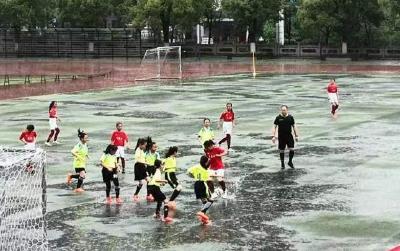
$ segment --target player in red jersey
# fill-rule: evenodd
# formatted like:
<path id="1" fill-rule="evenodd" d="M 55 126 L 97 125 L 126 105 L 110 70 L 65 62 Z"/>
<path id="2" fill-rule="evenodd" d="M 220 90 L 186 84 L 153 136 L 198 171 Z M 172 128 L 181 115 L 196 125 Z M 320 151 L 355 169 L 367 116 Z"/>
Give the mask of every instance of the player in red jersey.
<path id="1" fill-rule="evenodd" d="M 58 144 L 59 142 L 57 141 L 60 130 L 58 126 L 57 121 L 60 121 L 58 117 L 57 104 L 57 102 L 56 101 L 52 101 L 49 106 L 49 119 L 50 133 L 46 142 L 45 145 L 50 146 L 51 146 L 50 140 L 54 137 L 54 139 L 53 143 Z"/>
<path id="2" fill-rule="evenodd" d="M 219 147 L 215 146 L 214 142 L 211 140 L 209 140 L 204 143 L 204 147 L 206 155 L 209 159 L 210 165 L 208 170 L 211 178 L 213 179 L 207 183 L 211 193 L 214 193 L 214 189 L 213 180 L 217 179 L 219 184 L 224 192 L 223 197 L 226 198 L 227 194 L 226 185 L 224 179 L 224 165 L 222 160 L 222 156 L 225 156 L 227 153 L 224 148 Z"/>
<path id="3" fill-rule="evenodd" d="M 116 125 L 116 130 L 112 133 L 111 138 L 111 144 L 117 146 L 118 148 L 116 154 L 118 162 L 120 162 L 122 166 L 122 173 L 125 173 L 125 147 L 127 146 L 128 140 L 128 135 L 122 130 L 123 124 L 122 126 L 122 122 L 117 122 Z"/>
<path id="4" fill-rule="evenodd" d="M 226 106 L 226 110 L 221 114 L 219 123 L 218 124 L 218 130 L 221 126 L 221 122 L 222 123 L 223 130 L 223 134 L 226 136 L 221 140 L 219 141 L 219 145 L 220 145 L 226 141 L 227 143 L 228 151 L 230 150 L 231 144 L 231 137 L 233 128 L 235 125 L 235 116 L 232 107 L 232 103 L 227 103 Z"/>
<path id="5" fill-rule="evenodd" d="M 329 84 L 327 87 L 327 89 L 329 100 L 331 104 L 331 111 L 332 115 L 335 115 L 336 111 L 337 110 L 339 106 L 338 95 L 338 87 L 335 81 L 335 79 L 331 79 Z"/>
<path id="6" fill-rule="evenodd" d="M 24 143 L 24 148 L 30 150 L 35 150 L 36 146 L 36 142 L 37 134 L 34 130 L 34 125 L 27 125 L 26 130 L 22 132 L 19 138 L 20 141 Z"/>

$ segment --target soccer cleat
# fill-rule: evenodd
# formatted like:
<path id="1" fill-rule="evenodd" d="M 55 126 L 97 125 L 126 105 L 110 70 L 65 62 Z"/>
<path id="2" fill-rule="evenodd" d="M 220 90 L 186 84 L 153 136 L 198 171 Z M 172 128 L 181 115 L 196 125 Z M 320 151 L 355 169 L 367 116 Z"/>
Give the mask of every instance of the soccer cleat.
<path id="1" fill-rule="evenodd" d="M 117 198 L 116 199 L 116 204 L 122 204 L 123 200 L 119 197 Z"/>
<path id="2" fill-rule="evenodd" d="M 74 192 L 79 193 L 83 192 L 85 191 L 81 188 L 76 188 L 74 191 Z"/>
<path id="3" fill-rule="evenodd" d="M 60 145 L 58 144 L 62 144 L 58 141 L 54 141 L 53 144 Z"/>
<path id="4" fill-rule="evenodd" d="M 106 201 L 105 204 L 110 205 L 112 204 L 112 198 L 110 197 L 106 197 Z"/>
<path id="5" fill-rule="evenodd" d="M 200 211 L 198 212 L 196 213 L 198 214 L 196 214 L 198 218 L 201 222 L 209 221 L 209 217 L 204 213 Z"/>
<path id="6" fill-rule="evenodd" d="M 133 201 L 136 202 L 138 202 L 140 200 L 138 195 L 134 195 L 133 197 Z"/>
<path id="7" fill-rule="evenodd" d="M 152 216 L 157 219 L 161 219 L 161 217 L 160 213 L 156 213 Z"/>
<path id="8" fill-rule="evenodd" d="M 73 174 L 69 173 L 67 175 L 67 183 L 69 186 L 72 182 L 72 175 Z"/>
<path id="9" fill-rule="evenodd" d="M 154 198 L 151 194 L 147 196 L 146 199 L 148 202 L 153 202 L 154 200 Z"/>
<path id="10" fill-rule="evenodd" d="M 292 162 L 288 162 L 288 166 L 289 166 L 294 169 L 294 166 Z"/>
<path id="11" fill-rule="evenodd" d="M 282 162 L 281 166 L 281 170 L 284 170 L 285 168 L 285 166 Z"/>
<path id="12" fill-rule="evenodd" d="M 122 169 L 122 174 L 125 174 L 125 168 Z"/>
<path id="13" fill-rule="evenodd" d="M 45 145 L 47 146 L 51 146 L 53 145 L 49 142 L 45 142 Z"/>

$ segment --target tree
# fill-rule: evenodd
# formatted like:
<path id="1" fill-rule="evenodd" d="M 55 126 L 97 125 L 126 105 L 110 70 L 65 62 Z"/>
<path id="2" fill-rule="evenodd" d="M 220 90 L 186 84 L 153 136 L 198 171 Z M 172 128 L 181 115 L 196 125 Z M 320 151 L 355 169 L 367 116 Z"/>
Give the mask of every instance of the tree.
<path id="1" fill-rule="evenodd" d="M 53 12 L 54 6 L 52 1 L 49 2 L 45 0 L 8 0 L 6 1 L 0 1 L 0 26 L 9 28 L 13 28 L 18 31 L 23 27 L 30 29 L 43 28 L 47 27 L 50 21 L 53 17 Z"/>
<path id="2" fill-rule="evenodd" d="M 295 34 L 295 27 L 297 24 L 297 17 L 296 19 L 297 12 L 299 5 L 299 0 L 285 0 L 282 7 L 284 11 L 285 35 L 286 33 L 285 37 L 287 38 L 289 44 L 290 44 L 294 34 Z"/>
<path id="3" fill-rule="evenodd" d="M 319 37 L 318 41 L 324 40 L 326 45 L 328 45 L 330 36 L 335 35 L 339 38 L 340 42 L 345 42 L 351 45 L 359 45 L 360 41 L 360 37 L 364 37 L 364 40 L 367 44 L 371 42 L 370 38 L 372 29 L 379 26 L 383 18 L 383 14 L 377 0 L 303 0 L 299 8 L 298 17 L 301 23 L 303 30 L 306 34 Z"/>
<path id="4" fill-rule="evenodd" d="M 239 30 L 243 31 L 248 28 L 249 32 L 249 41 L 254 43 L 261 34 L 262 34 L 264 25 L 267 20 L 278 21 L 278 14 L 282 7 L 281 1 L 277 0 L 222 0 L 222 4 L 223 8 L 227 15 L 233 18 L 238 25 Z"/>
<path id="5" fill-rule="evenodd" d="M 395 45 L 400 45 L 400 0 L 380 0 L 379 2 L 385 18 L 384 19 L 381 28 L 383 40 L 383 43 L 390 46 Z"/>
<path id="6" fill-rule="evenodd" d="M 141 0 L 138 4 L 134 12 L 134 25 L 139 28 L 150 26 L 154 33 L 158 33 L 161 29 L 163 36 L 163 42 L 168 43 L 172 40 L 176 27 L 179 27 L 183 29 L 191 28 L 198 21 L 199 17 L 198 9 L 194 8 L 196 0 Z"/>
<path id="7" fill-rule="evenodd" d="M 104 27 L 106 26 L 106 17 L 112 14 L 112 7 L 111 0 L 58 0 L 59 17 L 58 18 L 62 26 L 67 23 L 69 23 L 71 27 L 83 27 L 87 28 Z"/>

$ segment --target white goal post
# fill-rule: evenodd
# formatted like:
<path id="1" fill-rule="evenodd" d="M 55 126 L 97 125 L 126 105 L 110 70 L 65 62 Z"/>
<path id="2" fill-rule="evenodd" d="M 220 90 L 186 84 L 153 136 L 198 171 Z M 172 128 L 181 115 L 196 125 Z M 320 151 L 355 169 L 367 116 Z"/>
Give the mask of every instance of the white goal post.
<path id="1" fill-rule="evenodd" d="M 181 46 L 167 46 L 165 47 L 159 47 L 151 49 L 146 50 L 141 62 L 140 68 L 135 79 L 139 81 L 141 80 L 164 79 L 182 79 L 182 67 Z"/>
<path id="2" fill-rule="evenodd" d="M 46 175 L 45 171 L 46 159 L 45 153 L 42 149 L 30 150 L 0 147 L 0 246 L 0 250 L 48 250 L 48 246 L 45 215 L 46 213 Z"/>

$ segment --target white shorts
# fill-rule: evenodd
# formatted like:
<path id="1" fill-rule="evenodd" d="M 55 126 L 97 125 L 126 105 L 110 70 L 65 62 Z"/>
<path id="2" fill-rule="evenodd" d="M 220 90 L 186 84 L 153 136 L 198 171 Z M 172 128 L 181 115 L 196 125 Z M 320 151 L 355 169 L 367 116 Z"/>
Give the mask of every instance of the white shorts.
<path id="1" fill-rule="evenodd" d="M 338 104 L 338 98 L 337 93 L 328 93 L 328 95 L 330 103 L 333 103 Z"/>
<path id="2" fill-rule="evenodd" d="M 223 122 L 223 132 L 225 135 L 228 134 L 232 134 L 233 126 L 233 122 Z"/>
<path id="3" fill-rule="evenodd" d="M 212 170 L 214 169 L 208 169 L 209 175 L 212 176 L 219 176 L 217 177 L 210 177 L 214 179 L 215 178 L 223 178 L 224 176 L 224 169 Z"/>
<path id="4" fill-rule="evenodd" d="M 24 149 L 29 150 L 35 150 L 36 149 L 36 145 L 35 142 L 31 142 L 33 143 L 27 143 L 24 145 Z"/>
<path id="5" fill-rule="evenodd" d="M 117 157 L 125 158 L 125 147 L 123 146 L 118 146 L 118 148 L 115 154 L 116 157 L 119 158 Z"/>
<path id="6" fill-rule="evenodd" d="M 58 128 L 57 122 L 57 118 L 49 118 L 49 122 L 50 130 L 54 130 L 54 129 Z"/>

